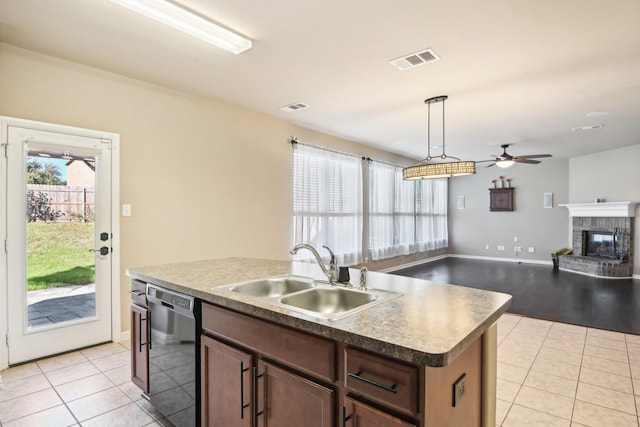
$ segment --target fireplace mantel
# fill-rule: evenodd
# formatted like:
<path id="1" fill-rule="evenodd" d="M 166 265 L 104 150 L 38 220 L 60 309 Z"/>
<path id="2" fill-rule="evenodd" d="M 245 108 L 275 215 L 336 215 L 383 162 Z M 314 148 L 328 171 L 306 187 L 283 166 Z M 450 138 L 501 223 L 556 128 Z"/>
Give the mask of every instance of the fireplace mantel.
<path id="1" fill-rule="evenodd" d="M 611 202 L 589 203 L 565 204 L 560 204 L 568 209 L 570 217 L 634 217 L 637 202 L 624 201 L 626 202 Z"/>

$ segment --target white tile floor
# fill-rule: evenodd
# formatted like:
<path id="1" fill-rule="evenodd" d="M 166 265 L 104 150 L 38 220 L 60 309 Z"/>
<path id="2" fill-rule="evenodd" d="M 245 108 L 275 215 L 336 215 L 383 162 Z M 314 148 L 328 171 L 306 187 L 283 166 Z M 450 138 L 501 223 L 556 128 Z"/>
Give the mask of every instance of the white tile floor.
<path id="1" fill-rule="evenodd" d="M 579 427 L 583 426 L 602 427 L 640 426 L 640 336 L 533 319 L 508 314 L 501 317 L 498 323 L 498 347 L 497 426 L 507 427 L 550 426 Z"/>
<path id="2" fill-rule="evenodd" d="M 107 427 L 124 426 L 128 427 L 145 426 L 172 426 L 146 400 L 141 398 L 139 389 L 130 381 L 130 358 L 128 344 L 111 343 L 11 368 L 0 372 L 4 388 L 0 390 L 0 427 L 25 427 L 102 426 Z"/>
<path id="3" fill-rule="evenodd" d="M 498 322 L 498 359 L 497 426 L 506 427 L 577 427 L 640 426 L 640 336 L 611 332 L 506 314 Z M 4 389 L 0 390 L 0 425 L 4 427 L 28 426 L 170 426 L 143 398 L 130 381 L 130 360 L 126 345 L 109 344 L 43 360 L 2 371 Z"/>

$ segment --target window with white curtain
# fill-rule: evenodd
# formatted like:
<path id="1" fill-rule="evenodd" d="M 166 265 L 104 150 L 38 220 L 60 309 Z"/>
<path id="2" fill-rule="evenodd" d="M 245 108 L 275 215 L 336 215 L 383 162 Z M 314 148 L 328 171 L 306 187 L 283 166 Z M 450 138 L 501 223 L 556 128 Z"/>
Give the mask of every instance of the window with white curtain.
<path id="1" fill-rule="evenodd" d="M 321 248 L 326 245 L 334 251 L 338 265 L 354 265 L 362 262 L 362 223 L 363 219 L 362 202 L 362 158 L 308 146 L 298 143 L 293 143 L 293 232 L 294 244 L 305 243 L 312 245 L 324 256 L 329 254 Z M 309 251 L 299 251 L 295 259 L 304 259 L 310 256 Z"/>
<path id="2" fill-rule="evenodd" d="M 447 220 L 447 180 L 404 181 L 402 177 L 402 168 L 376 161 L 369 161 L 369 252 L 373 261 L 401 255 L 408 255 L 416 252 L 436 249 L 446 247 L 448 243 Z"/>

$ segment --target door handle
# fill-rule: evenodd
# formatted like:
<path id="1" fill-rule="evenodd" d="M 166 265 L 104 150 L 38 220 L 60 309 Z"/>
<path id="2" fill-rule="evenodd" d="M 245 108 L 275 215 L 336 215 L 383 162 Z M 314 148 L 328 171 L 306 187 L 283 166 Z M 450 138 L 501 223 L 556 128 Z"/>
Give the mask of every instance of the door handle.
<path id="1" fill-rule="evenodd" d="M 346 427 L 347 423 L 352 417 L 351 415 L 347 416 L 347 408 L 344 406 L 342 406 L 342 427 Z"/>
<path id="2" fill-rule="evenodd" d="M 244 363 L 242 360 L 240 363 L 240 401 L 241 419 L 244 419 L 244 409 L 248 408 L 250 405 L 250 403 L 244 403 L 244 373 L 250 370 L 250 368 L 246 368 L 244 367 Z"/>
<path id="3" fill-rule="evenodd" d="M 108 247 L 104 246 L 103 246 L 98 249 L 90 249 L 89 251 L 97 252 L 104 256 L 104 255 L 108 255 L 110 253 L 110 249 Z M 113 249 L 114 248 L 111 248 L 111 252 Z"/>
<path id="4" fill-rule="evenodd" d="M 253 374 L 253 402 L 254 406 L 253 415 L 253 421 L 252 425 L 255 427 L 258 426 L 258 417 L 264 413 L 264 411 L 258 411 L 258 380 L 263 377 L 264 374 L 258 374 L 257 366 L 252 368 Z"/>

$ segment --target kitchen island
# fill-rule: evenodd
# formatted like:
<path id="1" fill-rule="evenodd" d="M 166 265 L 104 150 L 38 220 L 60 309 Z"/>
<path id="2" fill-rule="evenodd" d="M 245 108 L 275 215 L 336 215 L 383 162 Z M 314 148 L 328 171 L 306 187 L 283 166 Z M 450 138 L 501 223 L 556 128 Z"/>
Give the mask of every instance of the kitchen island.
<path id="1" fill-rule="evenodd" d="M 317 264 L 246 258 L 225 258 L 130 269 L 126 273 L 135 281 L 148 283 L 195 297 L 202 302 L 201 376 L 209 375 L 212 383 L 221 381 L 221 372 L 215 372 L 215 364 L 222 363 L 219 354 L 236 356 L 239 350 L 248 358 L 238 366 L 256 368 L 257 376 L 240 383 L 240 406 L 247 406 L 249 425 L 263 425 L 265 418 L 277 413 L 272 402 L 259 404 L 256 397 L 267 393 L 265 384 L 286 386 L 294 376 L 307 386 L 311 379 L 320 410 L 312 418 L 328 421 L 320 425 L 359 425 L 380 416 L 388 418 L 388 425 L 472 425 L 495 426 L 496 320 L 510 307 L 510 295 L 373 272 L 368 273 L 368 288 L 398 292 L 402 295 L 339 320 L 329 321 L 269 304 L 225 289 L 226 285 L 263 278 L 286 275 L 326 279 Z M 214 415 L 204 413 L 217 402 L 210 388 L 216 386 L 203 378 L 201 382 L 203 422 Z M 318 360 L 304 356 L 310 349 L 320 355 Z M 292 384 L 298 395 L 308 395 Z M 213 355 L 209 365 L 204 355 Z M 270 336 L 260 341 L 261 334 Z M 357 278 L 357 269 L 350 275 Z M 285 413 L 292 414 L 290 407 Z"/>

